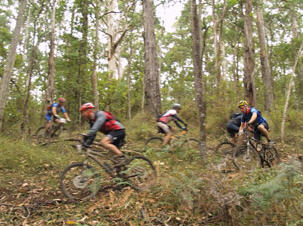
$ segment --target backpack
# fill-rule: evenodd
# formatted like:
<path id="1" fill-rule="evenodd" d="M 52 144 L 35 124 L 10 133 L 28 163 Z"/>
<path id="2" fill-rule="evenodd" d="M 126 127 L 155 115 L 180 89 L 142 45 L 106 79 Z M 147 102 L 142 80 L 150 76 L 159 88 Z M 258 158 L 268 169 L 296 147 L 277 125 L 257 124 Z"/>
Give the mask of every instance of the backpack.
<path id="1" fill-rule="evenodd" d="M 106 121 L 110 121 L 113 120 L 121 122 L 119 120 L 115 118 L 115 117 L 111 112 L 103 111 L 106 116 Z"/>
<path id="2" fill-rule="evenodd" d="M 50 111 L 52 107 L 52 104 L 51 104 L 47 106 L 47 111 Z"/>
<path id="3" fill-rule="evenodd" d="M 241 113 L 234 113 L 230 115 L 230 119 L 234 119 L 243 114 Z"/>
<path id="4" fill-rule="evenodd" d="M 158 120 L 167 112 L 163 112 L 165 113 L 159 114 L 156 116 L 156 121 L 160 121 Z"/>

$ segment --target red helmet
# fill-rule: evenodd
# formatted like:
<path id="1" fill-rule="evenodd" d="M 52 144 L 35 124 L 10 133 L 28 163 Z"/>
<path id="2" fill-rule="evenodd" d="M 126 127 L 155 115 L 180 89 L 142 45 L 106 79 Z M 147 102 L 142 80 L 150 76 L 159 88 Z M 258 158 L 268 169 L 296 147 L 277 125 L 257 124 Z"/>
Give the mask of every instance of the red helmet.
<path id="1" fill-rule="evenodd" d="M 59 99 L 58 97 L 58 101 L 61 103 L 64 103 L 65 102 L 65 98 L 61 97 Z"/>
<path id="2" fill-rule="evenodd" d="M 82 105 L 79 110 L 81 112 L 88 109 L 92 109 L 96 107 L 91 103 L 86 103 Z"/>

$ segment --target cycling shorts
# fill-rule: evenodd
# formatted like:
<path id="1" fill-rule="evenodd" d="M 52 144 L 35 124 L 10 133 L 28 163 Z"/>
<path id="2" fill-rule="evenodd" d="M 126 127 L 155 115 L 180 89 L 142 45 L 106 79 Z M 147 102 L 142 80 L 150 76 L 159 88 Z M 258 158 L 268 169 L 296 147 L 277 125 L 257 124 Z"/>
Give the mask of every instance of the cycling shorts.
<path id="1" fill-rule="evenodd" d="M 125 129 L 120 129 L 122 130 L 117 130 L 111 131 L 105 136 L 109 137 L 112 142 L 112 144 L 116 146 L 118 149 L 122 147 L 125 142 L 124 140 L 125 138 Z"/>
<path id="2" fill-rule="evenodd" d="M 168 125 L 162 122 L 157 122 L 157 126 L 165 132 L 166 135 L 168 132 L 171 132 L 171 127 Z"/>

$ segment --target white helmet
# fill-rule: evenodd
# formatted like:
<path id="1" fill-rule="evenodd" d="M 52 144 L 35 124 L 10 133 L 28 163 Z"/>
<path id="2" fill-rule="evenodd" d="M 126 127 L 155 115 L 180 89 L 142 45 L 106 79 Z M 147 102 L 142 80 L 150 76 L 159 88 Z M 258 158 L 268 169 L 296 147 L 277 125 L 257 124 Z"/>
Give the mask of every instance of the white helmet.
<path id="1" fill-rule="evenodd" d="M 173 109 L 177 109 L 175 108 L 181 109 L 181 105 L 177 103 L 174 103 L 173 105 Z"/>

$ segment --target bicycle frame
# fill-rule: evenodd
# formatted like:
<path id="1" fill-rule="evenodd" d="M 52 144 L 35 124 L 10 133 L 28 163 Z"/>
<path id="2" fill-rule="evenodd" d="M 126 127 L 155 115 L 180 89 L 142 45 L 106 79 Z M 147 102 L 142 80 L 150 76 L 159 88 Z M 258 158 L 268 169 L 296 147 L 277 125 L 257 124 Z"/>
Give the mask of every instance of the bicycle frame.
<path id="1" fill-rule="evenodd" d="M 87 160 L 90 159 L 94 160 L 97 164 L 105 170 L 111 177 L 115 177 L 115 176 L 110 168 L 101 162 L 98 158 L 98 157 L 102 157 L 107 159 L 113 161 L 113 159 L 111 159 L 100 151 L 96 151 L 91 149 L 87 149 L 83 150 L 85 153 L 86 159 L 82 162 L 87 164 Z"/>

